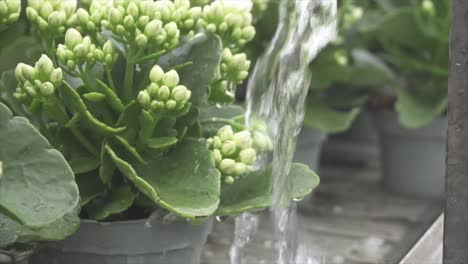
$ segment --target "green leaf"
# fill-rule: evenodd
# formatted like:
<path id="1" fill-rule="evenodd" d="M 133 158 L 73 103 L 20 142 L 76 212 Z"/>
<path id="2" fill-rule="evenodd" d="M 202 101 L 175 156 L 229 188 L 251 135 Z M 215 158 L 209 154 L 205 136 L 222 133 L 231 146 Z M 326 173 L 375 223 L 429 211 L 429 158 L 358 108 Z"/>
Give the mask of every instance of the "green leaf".
<path id="1" fill-rule="evenodd" d="M 80 222 L 78 215 L 80 208 L 76 206 L 72 211 L 55 221 L 38 229 L 31 229 L 13 220 L 5 215 L 0 213 L 0 226 L 2 227 L 0 230 L 0 248 L 5 247 L 14 243 L 26 243 L 44 241 L 57 241 L 62 240 L 70 236 L 78 229 Z"/>
<path id="2" fill-rule="evenodd" d="M 222 44 L 220 38 L 213 34 L 206 35 L 204 34 L 188 41 L 180 47 L 163 56 L 159 59 L 157 64 L 161 66 L 166 71 L 182 64 L 190 62 L 193 63 L 177 71 L 180 77 L 180 83 L 186 86 L 192 91 L 191 102 L 195 105 L 201 105 L 207 103 L 209 95 L 209 84 L 211 80 L 213 80 L 218 70 L 222 55 Z"/>
<path id="3" fill-rule="evenodd" d="M 79 157 L 81 158 L 76 158 L 69 161 L 67 161 L 75 175 L 76 174 L 80 174 L 89 172 L 94 170 L 98 168 L 100 164 L 100 161 L 94 157 Z"/>
<path id="4" fill-rule="evenodd" d="M 98 221 L 103 220 L 114 214 L 117 214 L 123 212 L 132 206 L 133 202 L 135 201 L 136 195 L 132 190 L 130 186 L 127 185 L 111 190 L 109 194 L 104 195 L 104 196 L 94 200 L 87 208 L 88 213 L 90 218 Z"/>
<path id="5" fill-rule="evenodd" d="M 160 138 L 155 138 L 149 139 L 147 143 L 147 147 L 148 147 L 155 150 L 167 148 L 176 144 L 178 140 L 177 139 L 176 137 L 158 137 Z"/>
<path id="6" fill-rule="evenodd" d="M 429 103 L 423 101 L 421 97 L 412 95 L 404 89 L 397 89 L 397 101 L 395 105 L 395 109 L 398 113 L 399 123 L 404 127 L 412 129 L 418 128 L 428 124 L 432 122 L 434 118 L 441 115 L 447 107 L 448 100 L 446 96 L 440 96 L 435 100 Z"/>
<path id="7" fill-rule="evenodd" d="M 100 179 L 99 175 L 96 173 L 88 173 L 79 175 L 75 178 L 80 191 L 80 204 L 82 207 L 86 205 L 105 191 L 106 187 Z"/>
<path id="8" fill-rule="evenodd" d="M 343 82 L 349 78 L 350 72 L 350 68 L 348 64 L 339 64 L 334 54 L 340 53 L 344 56 L 348 57 L 346 51 L 343 47 L 331 45 L 325 48 L 310 65 L 310 69 L 312 73 L 311 88 L 314 89 L 325 89 L 334 83 L 339 82 Z"/>
<path id="9" fill-rule="evenodd" d="M 349 77 L 348 82 L 352 85 L 361 87 L 380 88 L 386 85 L 394 78 L 394 74 L 390 68 L 379 58 L 366 50 L 362 49 L 356 49 L 352 51 L 351 55 L 353 63 Z"/>
<path id="10" fill-rule="evenodd" d="M 270 167 L 262 171 L 254 172 L 237 180 L 231 185 L 223 185 L 221 193 L 221 201 L 218 209 L 215 215 L 227 215 L 238 214 L 243 212 L 264 209 L 270 207 L 272 202 L 272 190 L 273 186 L 272 171 Z M 289 197 L 291 200 L 296 199 L 300 199 L 311 193 L 313 189 L 317 187 L 320 181 L 318 176 L 305 165 L 297 163 L 293 163 L 289 174 L 290 182 L 290 190 Z"/>
<path id="11" fill-rule="evenodd" d="M 0 72 L 9 70 L 14 69 L 19 62 L 27 63 L 28 64 L 32 64 L 40 57 L 42 49 L 38 42 L 34 37 L 30 36 L 23 36 L 18 37 L 10 42 L 8 46 L 0 47 Z M 0 37 L 3 41 L 3 33 Z"/>
<path id="12" fill-rule="evenodd" d="M 74 179 L 73 172 L 63 156 L 57 150 L 53 149 L 47 141 L 24 117 L 12 117 L 11 111 L 4 105 L 0 103 L 0 159 L 3 163 L 3 175 L 0 182 L 0 212 L 32 228 L 40 228 L 55 221 L 71 211 L 78 205 L 79 199 L 78 189 Z"/>
<path id="13" fill-rule="evenodd" d="M 143 157 L 148 163 L 147 165 L 137 164 L 134 168 L 128 162 L 117 156 L 115 152 L 108 147 L 107 151 L 114 161 L 118 168 L 129 180 L 133 182 L 138 189 L 157 205 L 182 217 L 190 219 L 209 216 L 213 214 L 218 206 L 220 193 L 220 172 L 215 168 L 215 164 L 210 151 L 207 147 L 206 141 L 199 139 L 186 139 L 164 155 L 150 151 L 144 154 Z"/>
<path id="14" fill-rule="evenodd" d="M 326 104 L 319 102 L 312 102 L 307 104 L 306 109 L 306 113 L 304 119 L 304 125 L 316 128 L 324 132 L 329 133 L 336 133 L 340 132 L 345 131 L 349 128 L 354 120 L 360 112 L 360 108 L 355 108 L 348 110 L 337 110 L 333 109 Z"/>

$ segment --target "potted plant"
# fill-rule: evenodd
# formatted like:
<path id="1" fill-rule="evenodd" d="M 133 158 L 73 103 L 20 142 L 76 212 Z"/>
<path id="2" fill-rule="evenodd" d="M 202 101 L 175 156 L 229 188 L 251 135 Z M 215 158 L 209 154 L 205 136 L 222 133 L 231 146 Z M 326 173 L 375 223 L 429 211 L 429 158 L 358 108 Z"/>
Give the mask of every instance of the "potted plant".
<path id="1" fill-rule="evenodd" d="M 88 1 L 79 9 L 74 1 L 30 0 L 26 12 L 33 31 L 43 45 L 45 53 L 34 65 L 19 64 L 15 72 L 18 83 L 12 101 L 21 103 L 49 141 L 61 151 L 75 174 L 81 197 L 81 226 L 75 235 L 63 242 L 47 244 L 31 263 L 199 263 L 200 253 L 207 236 L 211 217 L 235 214 L 270 207 L 272 182 L 270 168 L 253 169 L 255 158 L 270 149 L 271 143 L 263 130 L 249 128 L 243 125 L 243 108 L 232 105 L 236 86 L 247 78 L 250 62 L 242 50 L 255 34 L 248 9 L 223 1 L 198 1 L 193 5 L 187 0 L 165 1 L 138 0 Z M 304 165 L 295 164 L 291 171 L 292 199 L 306 196 L 318 183 L 318 177 Z"/>
<path id="2" fill-rule="evenodd" d="M 448 43 L 450 15 L 450 1 L 439 1 L 423 0 L 421 1 L 410 1 L 389 7 L 375 25 L 374 32 L 380 48 L 376 51 L 391 67 L 396 74 L 396 80 L 386 89 L 382 89 L 371 99 L 370 104 L 375 111 L 375 119 L 380 135 L 384 180 L 385 185 L 392 190 L 408 195 L 424 197 L 442 197 L 444 192 L 444 185 L 446 129 L 447 121 L 445 115 L 447 104 L 448 50 Z"/>
<path id="3" fill-rule="evenodd" d="M 310 65 L 312 80 L 306 103 L 306 112 L 304 120 L 304 126 L 299 136 L 298 149 L 296 153 L 296 159 L 309 165 L 312 169 L 317 169 L 321 146 L 325 139 L 327 134 L 339 133 L 348 129 L 360 112 L 370 90 L 380 87 L 392 78 L 392 73 L 380 59 L 364 48 L 368 45 L 364 36 L 353 28 L 362 23 L 364 9 L 371 10 L 376 7 L 372 1 L 360 1 L 359 5 L 351 0 L 340 1 L 339 12 L 338 36 L 336 40 L 327 46 Z"/>

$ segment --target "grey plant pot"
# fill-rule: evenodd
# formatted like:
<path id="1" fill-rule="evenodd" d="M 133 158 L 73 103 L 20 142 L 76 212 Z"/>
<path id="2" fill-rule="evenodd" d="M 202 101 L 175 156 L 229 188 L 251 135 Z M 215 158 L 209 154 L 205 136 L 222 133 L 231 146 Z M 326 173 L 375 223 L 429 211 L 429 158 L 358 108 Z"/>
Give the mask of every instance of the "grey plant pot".
<path id="1" fill-rule="evenodd" d="M 306 164 L 313 170 L 317 172 L 319 168 L 320 155 L 323 144 L 327 137 L 327 135 L 319 130 L 318 129 L 303 127 L 301 131 L 298 136 L 297 140 L 296 153 L 295 151 L 294 161 Z"/>
<path id="2" fill-rule="evenodd" d="M 383 111 L 374 114 L 374 120 L 378 129 L 379 133 L 384 186 L 393 191 L 406 195 L 419 198 L 442 198 L 444 194 L 445 178 L 446 138 L 447 118 L 437 118 L 430 124 L 424 127 L 412 130 L 401 128 L 398 123 L 396 113 L 389 111 Z"/>
<path id="3" fill-rule="evenodd" d="M 199 264 L 201 252 L 211 228 L 212 220 L 196 226 L 186 222 L 178 222 L 170 224 L 163 224 L 153 220 L 141 220 L 135 221 L 104 223 L 93 221 L 82 221 L 80 228 L 73 236 L 64 241 L 47 245 L 37 254 L 30 259 L 31 264 L 149 264 Z"/>

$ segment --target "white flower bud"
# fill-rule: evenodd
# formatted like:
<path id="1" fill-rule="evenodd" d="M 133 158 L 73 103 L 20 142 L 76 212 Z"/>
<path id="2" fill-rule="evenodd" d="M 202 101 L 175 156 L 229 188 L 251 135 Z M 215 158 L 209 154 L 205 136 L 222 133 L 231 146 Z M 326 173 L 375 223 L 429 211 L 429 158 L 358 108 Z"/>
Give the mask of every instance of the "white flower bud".
<path id="1" fill-rule="evenodd" d="M 220 162 L 219 167 L 220 171 L 225 174 L 229 175 L 234 173 L 235 165 L 235 160 L 231 159 L 224 159 Z"/>
<path id="2" fill-rule="evenodd" d="M 248 148 L 243 150 L 239 153 L 239 159 L 240 161 L 249 165 L 253 163 L 256 159 L 256 151 L 252 148 Z"/>
<path id="3" fill-rule="evenodd" d="M 170 22 L 164 26 L 164 29 L 169 37 L 173 37 L 177 35 L 178 31 L 178 28 L 176 23 L 174 22 Z"/>
<path id="4" fill-rule="evenodd" d="M 112 41 L 108 40 L 103 46 L 103 51 L 106 55 L 111 54 L 115 53 L 114 52 L 114 47 L 112 43 Z"/>
<path id="5" fill-rule="evenodd" d="M 89 21 L 90 17 L 89 13 L 84 9 L 83 8 L 79 8 L 76 13 L 77 15 L 78 21 L 83 24 L 85 24 Z"/>
<path id="6" fill-rule="evenodd" d="M 224 126 L 219 130 L 217 134 L 221 140 L 222 141 L 230 140 L 232 139 L 234 134 L 231 126 L 227 125 L 225 126 Z"/>
<path id="7" fill-rule="evenodd" d="M 48 17 L 48 22 L 49 26 L 54 27 L 52 28 L 57 28 L 61 26 L 65 23 L 66 18 L 64 13 L 63 12 L 53 11 Z"/>
<path id="8" fill-rule="evenodd" d="M 49 1 L 45 1 L 41 6 L 39 10 L 39 12 L 40 16 L 44 18 L 48 18 L 48 17 L 54 10 L 51 3 Z"/>
<path id="9" fill-rule="evenodd" d="M 247 165 L 245 163 L 237 162 L 236 163 L 234 169 L 234 174 L 237 175 L 242 175 L 246 173 L 247 171 Z"/>
<path id="10" fill-rule="evenodd" d="M 152 20 L 152 21 L 148 23 L 145 27 L 144 32 L 145 35 L 151 38 L 157 35 L 161 32 L 162 28 L 162 22 L 159 20 Z"/>
<path id="11" fill-rule="evenodd" d="M 126 28 L 131 29 L 129 28 L 134 28 L 135 26 L 135 21 L 133 17 L 129 15 L 128 15 L 124 17 L 123 24 Z"/>
<path id="12" fill-rule="evenodd" d="M 186 95 L 187 89 L 186 87 L 182 85 L 177 85 L 172 91 L 172 98 L 177 101 L 180 102 L 186 99 Z"/>
<path id="13" fill-rule="evenodd" d="M 73 28 L 71 28 L 66 32 L 65 37 L 65 44 L 68 48 L 72 49 L 77 45 L 83 42 L 83 38 L 80 32 L 77 30 Z"/>
<path id="14" fill-rule="evenodd" d="M 29 19 L 29 20 L 34 21 L 37 19 L 38 15 L 38 13 L 35 9 L 31 7 L 27 7 L 26 10 L 26 14 Z"/>
<path id="15" fill-rule="evenodd" d="M 128 5 L 127 9 L 127 13 L 133 17 L 133 18 L 137 18 L 139 15 L 139 10 L 137 6 L 134 2 L 132 2 Z"/>
<path id="16" fill-rule="evenodd" d="M 123 15 L 121 11 L 120 10 L 116 8 L 112 8 L 109 13 L 109 21 L 116 26 L 116 25 L 121 24 L 123 19 Z"/>
<path id="17" fill-rule="evenodd" d="M 36 78 L 36 71 L 33 67 L 29 65 L 23 64 L 22 69 L 22 74 L 25 79 L 28 80 L 32 81 L 33 80 Z"/>
<path id="18" fill-rule="evenodd" d="M 214 136 L 213 139 L 213 148 L 220 149 L 222 145 L 221 139 L 217 136 Z"/>
<path id="19" fill-rule="evenodd" d="M 153 83 L 158 83 L 163 79 L 165 75 L 164 72 L 160 66 L 156 65 L 155 64 L 151 70 L 149 75 L 150 79 Z"/>
<path id="20" fill-rule="evenodd" d="M 161 86 L 158 92 L 158 95 L 161 100 L 165 100 L 169 99 L 171 93 L 170 89 L 166 86 L 162 86 L 162 88 Z"/>
<path id="21" fill-rule="evenodd" d="M 163 78 L 163 82 L 166 86 L 171 87 L 171 88 L 176 86 L 179 82 L 179 77 L 178 73 L 174 70 L 171 70 L 166 73 L 165 73 Z"/>
<path id="22" fill-rule="evenodd" d="M 63 80 L 63 75 L 62 70 L 61 68 L 57 68 L 52 71 L 50 75 L 50 81 L 55 85 L 59 85 Z"/>
<path id="23" fill-rule="evenodd" d="M 224 181 L 226 184 L 230 184 L 229 185 L 234 183 L 235 181 L 234 177 L 230 176 L 226 176 L 228 177 L 225 177 Z"/>
<path id="24" fill-rule="evenodd" d="M 55 90 L 55 89 L 54 85 L 50 82 L 46 82 L 42 84 L 40 88 L 40 91 L 43 96 L 49 96 L 53 94 Z"/>
<path id="25" fill-rule="evenodd" d="M 135 39 L 136 43 L 139 47 L 144 47 L 148 44 L 148 40 L 147 36 L 143 34 L 139 34 Z"/>
<path id="26" fill-rule="evenodd" d="M 252 141 L 251 134 L 249 131 L 245 130 L 234 134 L 233 139 L 233 140 L 238 147 L 242 149 L 249 148 L 252 146 Z"/>
<path id="27" fill-rule="evenodd" d="M 169 110 L 174 110 L 177 106 L 177 102 L 175 100 L 169 99 L 171 100 L 168 100 L 165 104 L 166 109 Z"/>
<path id="28" fill-rule="evenodd" d="M 222 155 L 219 149 L 215 149 L 212 151 L 212 155 L 214 160 L 216 164 L 219 164 L 220 163 L 222 159 Z"/>
<path id="29" fill-rule="evenodd" d="M 242 29 L 242 35 L 241 33 L 242 38 L 247 40 L 249 41 L 253 39 L 255 35 L 255 28 L 252 26 L 247 26 Z"/>
<path id="30" fill-rule="evenodd" d="M 224 141 L 221 147 L 221 152 L 223 156 L 229 156 L 233 155 L 236 151 L 237 150 L 236 143 L 230 140 Z"/>
<path id="31" fill-rule="evenodd" d="M 259 150 L 260 151 L 266 151 L 270 149 L 272 144 L 271 143 L 270 139 L 265 135 L 263 133 L 256 131 L 258 132 L 254 132 L 253 139 L 253 146 L 254 148 Z"/>
<path id="32" fill-rule="evenodd" d="M 157 97 L 159 89 L 159 86 L 157 84 L 153 83 L 151 83 L 147 88 L 147 90 L 150 96 L 153 97 Z"/>
<path id="33" fill-rule="evenodd" d="M 145 108 L 149 108 L 151 103 L 151 98 L 147 91 L 145 90 L 141 91 L 140 91 L 137 98 L 141 106 Z"/>
<path id="34" fill-rule="evenodd" d="M 41 74 L 45 75 L 49 75 L 52 71 L 54 68 L 52 60 L 46 55 L 42 55 L 38 62 L 36 63 L 35 67 L 37 71 Z"/>

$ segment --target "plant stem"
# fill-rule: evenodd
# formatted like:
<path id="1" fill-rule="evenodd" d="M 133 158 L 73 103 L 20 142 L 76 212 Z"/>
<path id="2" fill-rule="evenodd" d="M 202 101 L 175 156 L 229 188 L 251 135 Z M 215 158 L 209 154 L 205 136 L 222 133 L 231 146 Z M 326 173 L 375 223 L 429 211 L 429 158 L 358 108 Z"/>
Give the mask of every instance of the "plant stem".
<path id="1" fill-rule="evenodd" d="M 129 51 L 126 62 L 125 74 L 124 85 L 123 95 L 123 99 L 125 103 L 129 102 L 131 99 L 133 94 L 133 90 L 134 72 L 134 68 L 135 64 L 132 61 L 132 57 L 133 51 L 132 53 L 133 48 L 130 48 Z"/>
<path id="2" fill-rule="evenodd" d="M 202 120 L 201 123 L 203 124 L 216 123 L 220 123 L 229 125 L 233 127 L 234 129 L 239 130 L 245 130 L 245 126 L 228 119 L 220 118 L 210 118 L 212 119 Z"/>
<path id="3" fill-rule="evenodd" d="M 116 92 L 116 89 L 114 81 L 112 77 L 112 74 L 111 69 L 107 69 L 106 67 L 106 73 L 109 84 L 111 89 L 115 92 Z"/>
<path id="4" fill-rule="evenodd" d="M 80 76 L 85 86 L 88 91 L 93 92 L 94 90 L 90 84 L 88 80 L 88 77 L 86 72 L 83 68 L 82 65 L 79 65 L 78 68 L 79 68 Z"/>
<path id="5" fill-rule="evenodd" d="M 89 141 L 87 137 L 85 137 L 81 131 L 78 128 L 74 127 L 72 128 L 70 128 L 70 130 L 75 137 L 85 149 L 93 155 L 97 157 L 99 157 L 100 154 L 98 149 L 94 146 L 94 144 Z"/>

